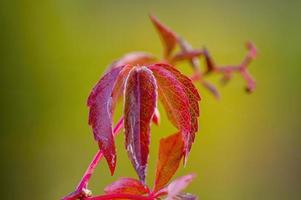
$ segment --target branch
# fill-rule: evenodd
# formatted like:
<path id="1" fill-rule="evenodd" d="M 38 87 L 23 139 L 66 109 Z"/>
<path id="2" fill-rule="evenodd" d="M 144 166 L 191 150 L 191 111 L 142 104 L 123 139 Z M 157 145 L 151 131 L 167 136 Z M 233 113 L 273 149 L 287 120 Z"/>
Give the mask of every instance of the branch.
<path id="1" fill-rule="evenodd" d="M 103 157 L 103 153 L 99 150 L 98 150 L 95 155 L 84 174 L 75 191 L 66 196 L 61 199 L 64 200 L 75 200 L 77 199 L 86 197 L 91 195 L 91 193 L 87 188 L 88 183 L 95 169 L 99 162 L 102 158 Z M 113 132 L 113 136 L 116 137 L 116 136 L 122 128 L 123 126 L 123 122 L 124 118 L 122 116 L 114 128 Z"/>
<path id="2" fill-rule="evenodd" d="M 249 72 L 248 68 L 252 61 L 256 58 L 257 54 L 257 50 L 253 43 L 247 41 L 246 46 L 248 51 L 247 54 L 241 63 L 237 65 L 222 66 L 216 65 L 208 50 L 206 48 L 202 51 L 198 50 L 192 50 L 188 53 L 182 52 L 182 54 L 178 54 L 173 57 L 174 61 L 189 59 L 193 58 L 195 56 L 204 56 L 206 67 L 205 71 L 196 70 L 195 68 L 193 76 L 190 77 L 193 82 L 198 81 L 218 99 L 221 97 L 216 87 L 211 83 L 206 80 L 205 81 L 205 77 L 211 74 L 220 74 L 223 76 L 221 80 L 222 83 L 225 84 L 232 79 L 233 74 L 236 73 L 240 74 L 246 83 L 246 91 L 251 93 L 255 90 L 256 84 L 254 79 Z"/>
<path id="3" fill-rule="evenodd" d="M 246 90 L 249 92 L 253 92 L 255 89 L 256 85 L 255 81 L 251 75 L 248 70 L 248 68 L 252 61 L 256 58 L 257 52 L 257 50 L 253 43 L 247 41 L 246 46 L 248 50 L 247 54 L 244 59 L 240 64 L 231 66 L 219 66 L 214 63 L 214 61 L 207 50 L 205 48 L 204 53 L 205 59 L 207 67 L 206 71 L 202 74 L 204 76 L 209 74 L 212 73 L 222 74 L 223 76 L 221 80 L 224 84 L 231 80 L 233 73 L 239 73 L 243 78 L 246 82 Z"/>

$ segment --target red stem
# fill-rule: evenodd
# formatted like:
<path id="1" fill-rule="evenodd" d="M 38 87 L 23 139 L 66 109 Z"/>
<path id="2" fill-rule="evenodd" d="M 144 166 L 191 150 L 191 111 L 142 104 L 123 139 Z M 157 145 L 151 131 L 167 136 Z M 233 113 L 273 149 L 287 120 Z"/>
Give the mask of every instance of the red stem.
<path id="1" fill-rule="evenodd" d="M 83 189 L 86 189 L 89 181 L 96 167 L 103 156 L 102 152 L 99 150 L 98 150 L 95 155 L 93 159 L 86 170 L 81 180 L 76 188 L 76 190 L 72 193 L 63 198 L 63 200 L 71 200 L 76 199 L 82 196 L 82 195 L 85 196 L 85 194 L 83 194 Z M 113 132 L 113 136 L 115 137 L 123 127 L 123 122 L 124 118 L 122 116 L 114 128 Z"/>
<path id="2" fill-rule="evenodd" d="M 77 188 L 78 189 L 86 188 L 91 177 L 94 171 L 94 170 L 99 162 L 103 156 L 102 152 L 99 150 L 98 150 L 94 157 L 83 176 Z M 123 118 L 124 120 L 123 116 L 118 122 L 115 127 L 113 131 L 113 135 L 114 137 L 118 134 L 121 129 L 123 125 Z"/>

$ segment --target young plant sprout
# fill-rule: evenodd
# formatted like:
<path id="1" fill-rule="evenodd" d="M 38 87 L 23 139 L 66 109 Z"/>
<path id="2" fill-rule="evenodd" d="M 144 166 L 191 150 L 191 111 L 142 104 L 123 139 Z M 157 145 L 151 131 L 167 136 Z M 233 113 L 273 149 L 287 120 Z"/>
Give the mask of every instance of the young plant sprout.
<path id="1" fill-rule="evenodd" d="M 246 80 L 246 89 L 249 93 L 255 90 L 255 82 L 248 70 L 248 66 L 256 56 L 256 48 L 250 41 L 246 45 L 248 53 L 240 64 L 231 66 L 221 66 L 216 64 L 206 48 L 200 49 L 193 49 L 189 43 L 162 23 L 155 17 L 151 15 L 150 18 L 159 34 L 164 48 L 163 58 L 159 59 L 151 54 L 143 52 L 131 52 L 111 64 L 104 75 L 94 87 L 88 99 L 87 104 L 89 108 L 89 125 L 93 128 L 94 139 L 98 142 L 99 149 L 87 169 L 75 191 L 61 199 L 68 200 L 114 200 L 120 199 L 153 200 L 161 199 L 174 200 L 193 200 L 198 198 L 194 195 L 182 192 L 194 178 L 195 174 L 191 174 L 178 178 L 171 182 L 170 181 L 179 167 L 182 160 L 186 163 L 198 129 L 199 107 L 200 96 L 193 82 L 198 82 L 216 97 L 221 97 L 215 86 L 205 79 L 209 74 L 221 74 L 223 83 L 229 82 L 234 72 L 240 74 Z M 88 183 L 96 166 L 104 156 L 106 160 L 112 176 L 116 168 L 117 158 L 115 144 L 115 138 L 123 129 L 125 136 L 125 147 L 129 158 L 139 178 L 121 178 L 106 187 L 103 195 L 92 196 L 92 192 L 88 188 Z M 157 106 L 160 100 L 171 123 L 177 128 L 178 132 L 160 140 L 159 152 L 154 184 L 151 189 L 145 182 L 147 171 L 151 130 L 150 123 L 159 124 L 160 114 Z M 191 77 L 187 77 L 175 68 L 183 61 L 189 61 L 194 71 Z M 123 115 L 113 128 L 113 116 L 116 105 L 121 98 L 124 104 Z M 201 58 L 205 59 L 205 69 L 201 70 L 199 62 Z M 179 46 L 179 51 L 174 53 L 175 47 Z"/>

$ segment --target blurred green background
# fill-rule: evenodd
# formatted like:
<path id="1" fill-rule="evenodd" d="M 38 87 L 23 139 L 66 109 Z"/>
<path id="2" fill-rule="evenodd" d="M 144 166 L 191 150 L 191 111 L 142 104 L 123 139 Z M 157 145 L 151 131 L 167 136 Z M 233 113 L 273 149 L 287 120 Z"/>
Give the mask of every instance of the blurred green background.
<path id="1" fill-rule="evenodd" d="M 200 88 L 203 98 L 200 122 L 201 128 L 191 153 L 187 167 L 180 169 L 177 175 L 193 172 L 197 173 L 198 177 L 187 190 L 205 200 L 284 200 L 301 200 L 301 127 L 300 123 L 301 101 L 300 75 L 301 69 L 301 1 L 259 1 L 214 1 L 210 0 L 158 1 L 68 0 L 31 0 L 25 1 L 4 0 L 0 1 L 1 68 L 0 77 L 1 107 L 1 141 L 0 145 L 1 199 L 48 200 L 57 199 L 72 191 L 81 177 L 97 148 L 87 121 L 86 99 L 91 89 L 110 62 L 127 52 L 135 50 L 145 50 L 160 56 L 162 50 L 160 40 L 148 18 L 149 11 L 156 14 L 162 21 L 181 35 L 186 37 L 195 47 L 207 46 L 219 64 L 239 63 L 245 54 L 244 42 L 250 38 L 256 44 L 260 52 L 258 59 L 251 66 L 251 71 L 258 81 L 258 88 L 254 94 L 248 95 L 243 92 L 244 83 L 238 75 L 227 87 L 219 87 L 223 99 L 216 101 L 209 93 Z M 115 177 L 110 177 L 106 163 L 101 162 L 89 184 L 95 194 L 100 194 L 105 185 L 122 176 L 136 176 L 124 151 L 123 138 L 121 134 L 117 139 L 118 151 L 118 164 Z M 148 179 L 151 186 L 154 174 L 159 138 L 175 132 L 163 113 L 162 125 L 158 127 L 153 126 L 149 175 Z M 189 71 L 186 64 L 179 68 L 188 74 Z M 211 79 L 219 81 L 217 77 Z"/>

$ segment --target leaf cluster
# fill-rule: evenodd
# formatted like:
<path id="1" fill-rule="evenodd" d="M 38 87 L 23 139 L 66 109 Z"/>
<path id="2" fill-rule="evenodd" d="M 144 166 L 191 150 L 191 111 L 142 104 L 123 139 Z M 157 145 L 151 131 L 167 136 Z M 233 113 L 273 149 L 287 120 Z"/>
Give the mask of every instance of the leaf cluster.
<path id="1" fill-rule="evenodd" d="M 89 108 L 89 124 L 92 128 L 94 137 L 98 144 L 99 149 L 75 191 L 62 199 L 69 200 L 83 199 L 88 200 L 123 199 L 153 200 L 164 198 L 170 200 L 174 199 L 191 200 L 198 199 L 193 195 L 182 192 L 196 175 L 191 174 L 178 178 L 170 183 L 173 176 L 179 167 L 182 160 L 186 162 L 198 129 L 199 107 L 200 95 L 193 83 L 198 81 L 216 97 L 220 96 L 215 86 L 208 82 L 205 77 L 210 74 L 221 74 L 223 83 L 228 82 L 232 77 L 233 73 L 239 73 L 247 82 L 247 91 L 252 92 L 255 88 L 255 82 L 248 70 L 248 66 L 256 56 L 256 48 L 251 42 L 247 42 L 248 53 L 241 64 L 233 66 L 220 66 L 216 64 L 206 48 L 200 49 L 195 49 L 184 39 L 160 22 L 156 17 L 151 15 L 150 18 L 159 34 L 163 44 L 164 50 L 163 56 L 160 60 L 151 54 L 143 52 L 132 52 L 125 55 L 111 64 L 105 73 L 94 87 L 88 98 L 87 104 Z M 121 178 L 106 187 L 103 195 L 92 197 L 88 187 L 88 182 L 95 168 L 103 156 L 106 160 L 111 173 L 113 176 L 117 163 L 115 137 L 123 129 L 125 138 L 125 147 L 129 158 L 139 178 Z M 160 140 L 159 152 L 154 183 L 152 190 L 145 182 L 148 163 L 151 132 L 151 123 L 159 124 L 160 120 L 159 102 L 162 103 L 169 120 L 177 129 L 176 133 Z M 190 78 L 183 74 L 175 67 L 182 61 L 189 61 L 195 73 Z M 113 128 L 113 117 L 116 105 L 120 100 L 123 104 L 123 114 Z M 205 69 L 201 71 L 200 64 L 201 57 L 205 60 Z M 181 50 L 174 52 L 177 46 Z"/>

